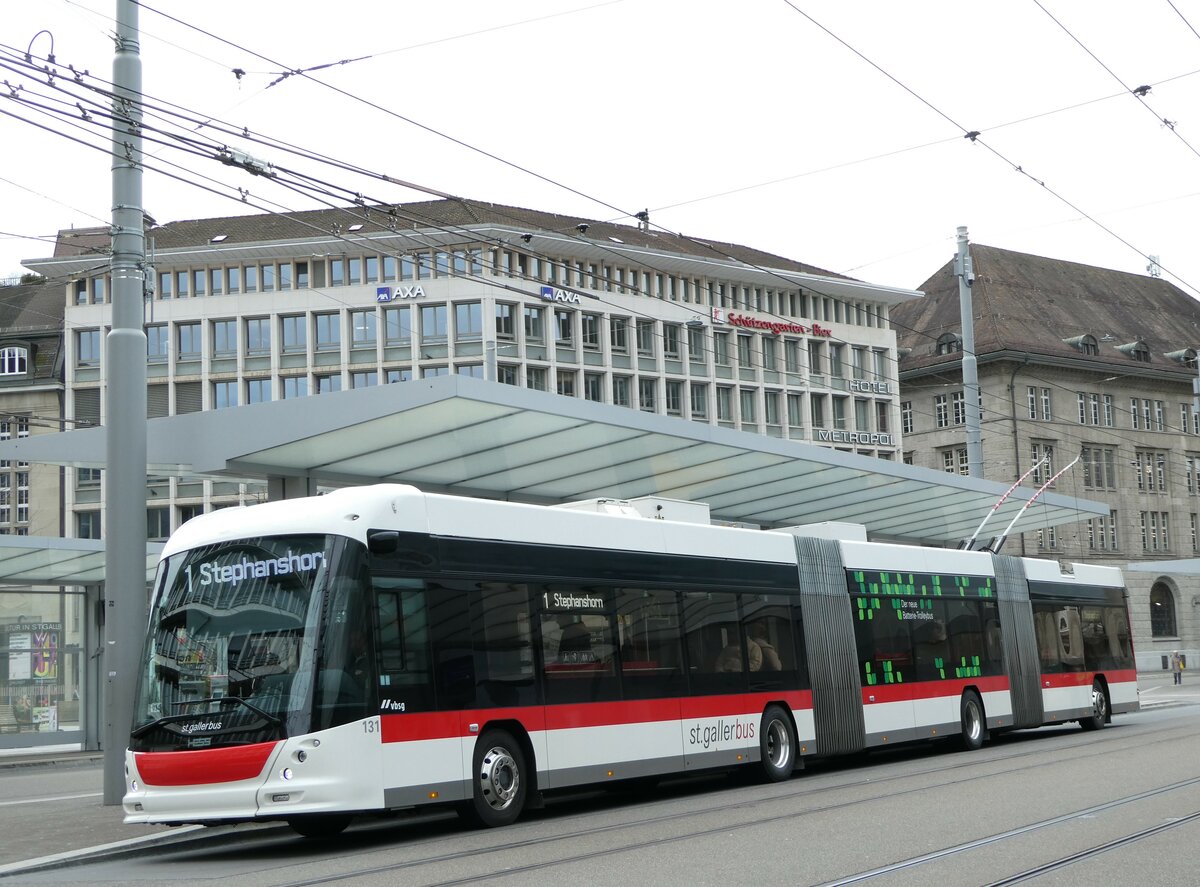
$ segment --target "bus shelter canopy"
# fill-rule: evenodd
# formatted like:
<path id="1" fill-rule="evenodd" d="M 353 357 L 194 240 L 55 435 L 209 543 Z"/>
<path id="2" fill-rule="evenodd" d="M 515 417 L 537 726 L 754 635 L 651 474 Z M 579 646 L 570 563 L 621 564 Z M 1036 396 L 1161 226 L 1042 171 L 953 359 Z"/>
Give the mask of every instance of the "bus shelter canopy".
<path id="1" fill-rule="evenodd" d="M 227 479 L 301 479 L 303 489 L 384 482 L 408 483 L 428 491 L 549 504 L 597 498 L 626 499 L 651 496 L 708 503 L 713 520 L 777 527 L 832 521 L 862 523 L 871 538 L 944 546 L 968 537 L 1006 491 L 1005 485 L 832 449 L 455 375 L 155 419 L 148 421 L 148 473 Z M 0 457 L 102 469 L 107 458 L 104 427 L 33 436 L 0 443 Z M 1014 533 L 1108 515 L 1107 504 L 1049 493 L 1039 498 L 1014 527 Z M 981 538 L 1001 532 L 1034 492 L 1022 486 L 995 512 Z"/>

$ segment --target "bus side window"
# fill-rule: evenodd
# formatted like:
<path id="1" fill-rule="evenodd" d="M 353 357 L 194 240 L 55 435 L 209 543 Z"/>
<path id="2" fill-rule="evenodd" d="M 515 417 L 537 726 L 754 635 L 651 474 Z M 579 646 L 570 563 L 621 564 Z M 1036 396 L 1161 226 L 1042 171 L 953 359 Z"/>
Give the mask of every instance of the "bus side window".
<path id="1" fill-rule="evenodd" d="M 687 642 L 689 689 L 693 695 L 716 693 L 741 692 L 745 690 L 748 659 L 741 638 L 736 595 L 717 592 L 685 592 L 683 596 L 683 615 Z"/>
<path id="2" fill-rule="evenodd" d="M 622 684 L 625 698 L 644 698 L 667 697 L 680 694 L 684 688 L 680 642 L 681 635 L 677 594 L 673 591 L 634 589 L 620 589 L 617 595 L 617 620 L 619 635 L 618 643 L 622 665 Z"/>
<path id="3" fill-rule="evenodd" d="M 539 703 L 535 674 L 531 626 L 531 606 L 529 585 L 483 582 L 479 586 L 482 593 L 472 599 L 476 615 L 474 644 L 479 697 L 478 704 L 504 707 Z"/>
<path id="4" fill-rule="evenodd" d="M 743 624 L 749 652 L 751 690 L 763 690 L 792 685 L 796 679 L 796 664 L 795 645 L 791 630 L 789 599 L 781 596 L 763 595 L 748 595 L 743 598 L 744 620 Z"/>

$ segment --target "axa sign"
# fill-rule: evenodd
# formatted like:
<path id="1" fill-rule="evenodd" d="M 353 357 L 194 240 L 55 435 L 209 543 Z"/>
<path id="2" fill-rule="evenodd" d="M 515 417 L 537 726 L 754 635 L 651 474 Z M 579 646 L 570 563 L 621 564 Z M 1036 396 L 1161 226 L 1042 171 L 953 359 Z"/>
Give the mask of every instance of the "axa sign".
<path id="1" fill-rule="evenodd" d="M 577 293 L 546 285 L 540 286 L 540 295 L 545 300 L 563 303 L 577 304 L 581 304 L 581 296 Z"/>
<path id="2" fill-rule="evenodd" d="M 385 303 L 397 300 L 422 298 L 425 294 L 421 285 L 411 286 L 377 286 L 376 297 L 377 303 Z"/>

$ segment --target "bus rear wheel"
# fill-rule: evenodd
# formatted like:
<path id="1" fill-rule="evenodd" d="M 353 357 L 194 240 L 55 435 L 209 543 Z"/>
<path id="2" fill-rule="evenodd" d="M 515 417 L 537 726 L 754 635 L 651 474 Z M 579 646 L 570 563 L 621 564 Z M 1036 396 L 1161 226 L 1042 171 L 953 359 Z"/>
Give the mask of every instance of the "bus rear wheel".
<path id="1" fill-rule="evenodd" d="M 474 754 L 473 783 L 473 797 L 462 809 L 467 820 L 476 826 L 493 827 L 508 825 L 517 819 L 524 806 L 528 788 L 525 758 L 520 746 L 508 732 L 503 730 L 489 730 L 478 739 Z"/>
<path id="2" fill-rule="evenodd" d="M 796 740 L 790 717 L 784 709 L 776 705 L 770 705 L 765 709 L 760 726 L 760 746 L 762 773 L 768 782 L 779 782 L 790 778 L 795 766 Z"/>
<path id="3" fill-rule="evenodd" d="M 961 740 L 965 749 L 971 751 L 979 749 L 983 744 L 987 736 L 986 721 L 982 701 L 976 692 L 969 690 L 963 694 L 960 707 L 961 717 Z"/>
<path id="4" fill-rule="evenodd" d="M 1086 730 L 1095 730 L 1103 728 L 1107 724 L 1109 713 L 1108 700 L 1100 681 L 1094 681 L 1092 687 L 1092 712 L 1091 716 L 1080 720 L 1081 727 Z"/>

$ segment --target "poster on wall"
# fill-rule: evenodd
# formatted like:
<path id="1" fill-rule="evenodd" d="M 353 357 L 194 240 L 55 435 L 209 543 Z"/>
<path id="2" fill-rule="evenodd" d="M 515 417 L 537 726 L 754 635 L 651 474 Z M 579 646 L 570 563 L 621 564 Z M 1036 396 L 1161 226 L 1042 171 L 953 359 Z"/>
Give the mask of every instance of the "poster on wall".
<path id="1" fill-rule="evenodd" d="M 3 643 L 7 650 L 7 681 L 12 682 L 35 681 L 58 681 L 58 650 L 61 628 L 60 623 L 38 623 L 11 625 Z"/>

